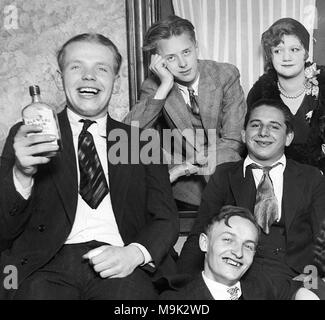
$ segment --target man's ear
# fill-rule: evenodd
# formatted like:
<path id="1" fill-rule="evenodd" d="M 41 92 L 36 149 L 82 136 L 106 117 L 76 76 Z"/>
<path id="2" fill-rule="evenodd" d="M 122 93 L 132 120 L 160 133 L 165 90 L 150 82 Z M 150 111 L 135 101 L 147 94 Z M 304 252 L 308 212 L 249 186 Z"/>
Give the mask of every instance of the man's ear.
<path id="1" fill-rule="evenodd" d="M 118 73 L 115 77 L 114 83 L 113 90 L 112 94 L 118 94 L 120 90 L 121 84 L 121 78 L 119 74 Z"/>
<path id="2" fill-rule="evenodd" d="M 57 70 L 56 71 L 54 77 L 55 83 L 59 91 L 64 91 L 63 78 L 61 71 Z"/>
<path id="3" fill-rule="evenodd" d="M 199 45 L 197 40 L 196 39 L 195 46 L 195 47 L 197 55 L 199 55 Z"/>
<path id="4" fill-rule="evenodd" d="M 288 147 L 291 143 L 293 140 L 294 136 L 294 132 L 293 131 L 288 133 L 287 133 L 286 137 L 286 141 L 285 146 L 286 146 Z"/>
<path id="5" fill-rule="evenodd" d="M 199 237 L 199 246 L 202 252 L 207 252 L 208 245 L 209 239 L 208 241 L 208 237 L 205 233 L 201 233 Z"/>
<path id="6" fill-rule="evenodd" d="M 242 130 L 241 133 L 241 138 L 243 143 L 245 144 L 246 142 L 246 136 L 245 135 L 246 131 L 244 130 Z"/>

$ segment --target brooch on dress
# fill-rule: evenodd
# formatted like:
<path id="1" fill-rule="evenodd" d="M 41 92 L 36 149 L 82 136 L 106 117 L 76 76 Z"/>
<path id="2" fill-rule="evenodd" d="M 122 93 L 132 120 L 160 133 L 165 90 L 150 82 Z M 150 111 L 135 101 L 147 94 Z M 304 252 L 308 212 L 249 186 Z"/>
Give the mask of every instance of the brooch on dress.
<path id="1" fill-rule="evenodd" d="M 305 120 L 309 123 L 310 123 L 313 113 L 313 110 L 309 111 L 305 116 Z"/>
<path id="2" fill-rule="evenodd" d="M 305 68 L 304 75 L 305 73 L 305 92 L 308 96 L 309 95 L 315 96 L 315 99 L 317 99 L 319 92 L 319 87 L 318 85 L 319 83 L 316 77 L 317 77 L 318 74 L 320 74 L 320 70 L 318 69 L 317 71 L 316 63 L 313 64 Z M 306 121 L 307 119 L 307 115 L 309 114 L 306 114 Z"/>

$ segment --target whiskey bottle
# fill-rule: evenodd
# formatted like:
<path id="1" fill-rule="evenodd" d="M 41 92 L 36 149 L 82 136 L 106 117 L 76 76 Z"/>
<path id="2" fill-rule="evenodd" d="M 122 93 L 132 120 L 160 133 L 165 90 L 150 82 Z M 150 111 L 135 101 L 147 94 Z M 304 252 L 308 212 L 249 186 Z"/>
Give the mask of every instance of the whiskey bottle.
<path id="1" fill-rule="evenodd" d="M 48 134 L 58 137 L 52 143 L 59 146 L 58 151 L 55 151 L 39 154 L 40 156 L 51 157 L 55 156 L 62 148 L 61 139 L 61 135 L 58 121 L 56 113 L 54 109 L 49 105 L 43 102 L 42 101 L 40 95 L 40 89 L 38 85 L 34 85 L 29 87 L 29 92 L 32 99 L 31 103 L 22 109 L 22 115 L 23 121 L 25 125 L 37 125 L 42 127 L 42 131 L 38 133 L 31 133 L 34 134 Z"/>

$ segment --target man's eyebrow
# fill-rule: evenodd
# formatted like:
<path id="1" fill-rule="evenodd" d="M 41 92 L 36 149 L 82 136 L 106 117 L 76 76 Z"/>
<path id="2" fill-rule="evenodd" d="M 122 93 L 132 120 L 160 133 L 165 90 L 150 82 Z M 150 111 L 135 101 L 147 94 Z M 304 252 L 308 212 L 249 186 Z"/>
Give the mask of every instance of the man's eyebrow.
<path id="1" fill-rule="evenodd" d="M 262 120 L 258 119 L 251 119 L 250 118 L 249 123 L 256 122 L 262 122 Z M 275 124 L 276 124 L 280 126 L 283 126 L 283 124 L 277 121 L 271 121 L 268 123 Z"/>
<path id="2" fill-rule="evenodd" d="M 272 124 L 276 124 L 280 126 L 282 126 L 282 123 L 281 123 L 277 121 L 271 121 Z"/>
<path id="3" fill-rule="evenodd" d="M 229 231 L 225 231 L 221 233 L 221 235 L 225 235 L 225 234 L 233 236 L 237 236 L 235 234 Z"/>
<path id="4" fill-rule="evenodd" d="M 252 244 L 257 245 L 257 241 L 251 240 L 245 240 L 244 243 L 254 243 Z"/>
<path id="5" fill-rule="evenodd" d="M 81 63 L 81 60 L 77 59 L 69 61 L 68 60 L 67 64 L 76 63 Z"/>

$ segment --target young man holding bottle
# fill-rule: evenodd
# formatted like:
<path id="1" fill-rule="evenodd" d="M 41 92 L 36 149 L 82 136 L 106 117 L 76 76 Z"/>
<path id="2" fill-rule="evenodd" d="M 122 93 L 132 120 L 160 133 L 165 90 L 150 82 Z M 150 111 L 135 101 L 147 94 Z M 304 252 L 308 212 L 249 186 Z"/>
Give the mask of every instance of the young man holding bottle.
<path id="1" fill-rule="evenodd" d="M 99 34 L 82 34 L 74 37 L 64 44 L 58 54 L 58 61 L 67 102 L 67 106 L 58 116 L 62 137 L 63 149 L 54 157 L 44 157 L 39 154 L 59 151 L 52 143 L 57 138 L 51 135 L 30 133 L 40 133 L 42 128 L 38 126 L 18 124 L 12 128 L 5 145 L 0 164 L 0 234 L 12 243 L 10 250 L 2 251 L 1 266 L 12 265 L 18 269 L 19 281 L 17 290 L 0 289 L 1 296 L 12 299 L 154 299 L 157 295 L 152 281 L 165 270 L 173 268 L 173 260 L 168 253 L 177 239 L 178 233 L 178 223 L 166 167 L 162 165 L 127 164 L 127 165 L 114 164 L 108 156 L 112 143 L 106 138 L 111 130 L 123 130 L 129 137 L 130 127 L 111 119 L 108 114 L 108 107 L 121 64 L 121 57 L 115 45 L 107 38 Z"/>

